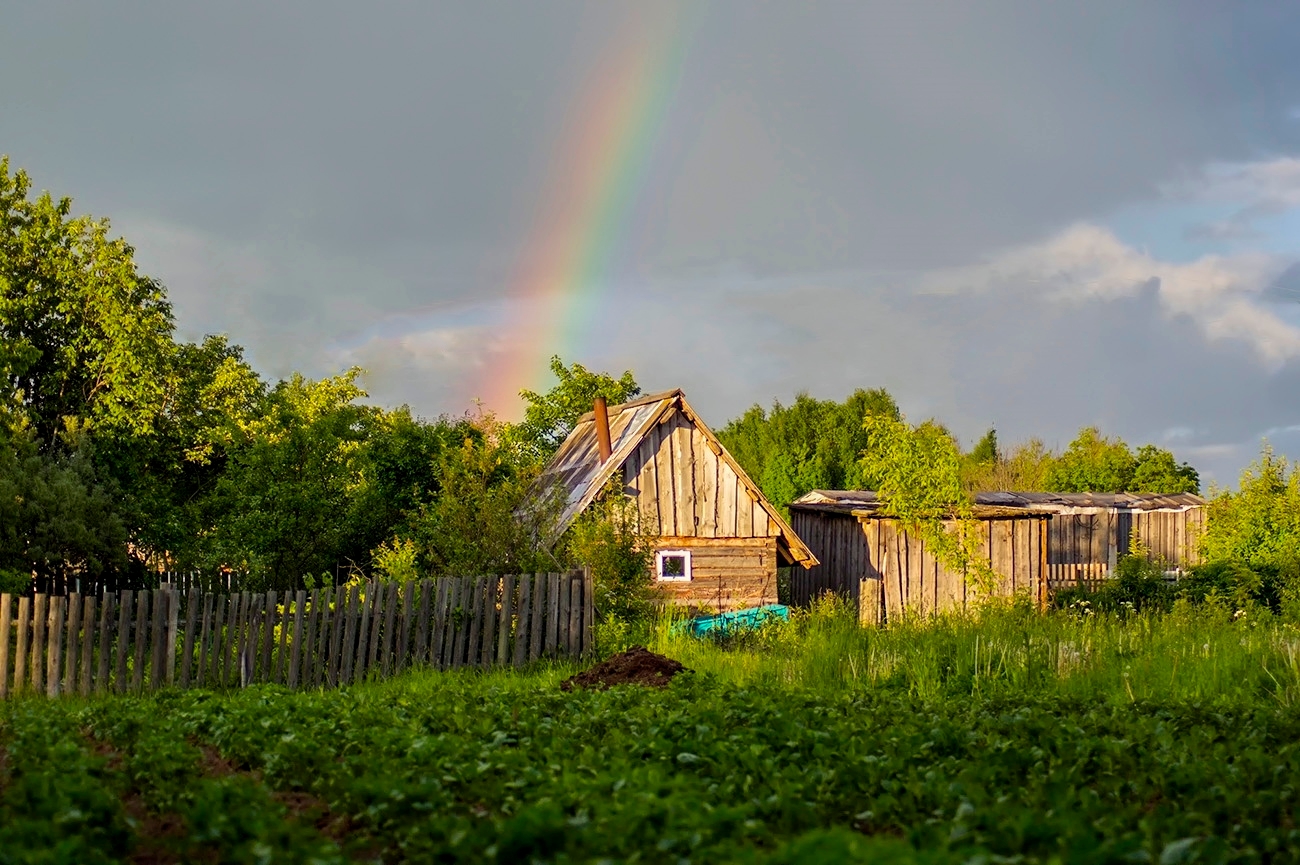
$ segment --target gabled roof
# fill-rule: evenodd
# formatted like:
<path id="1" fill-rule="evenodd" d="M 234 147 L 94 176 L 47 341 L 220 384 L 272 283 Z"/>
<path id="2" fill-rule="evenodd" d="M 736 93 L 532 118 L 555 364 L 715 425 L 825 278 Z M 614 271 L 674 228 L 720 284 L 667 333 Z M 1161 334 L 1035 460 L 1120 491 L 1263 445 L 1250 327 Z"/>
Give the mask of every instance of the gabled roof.
<path id="1" fill-rule="evenodd" d="M 975 494 L 975 516 L 997 516 L 1001 512 L 1026 511 L 1044 513 L 1056 513 L 1077 509 L 1138 510 L 1186 510 L 1204 505 L 1206 500 L 1194 494 L 1106 493 L 994 492 L 984 492 Z M 875 491 L 857 490 L 814 490 L 791 503 L 791 508 L 870 515 L 875 514 L 882 506 Z"/>
<path id="2" fill-rule="evenodd" d="M 752 499 L 758 502 L 780 530 L 779 541 L 791 559 L 808 567 L 817 564 L 816 558 L 794 531 L 689 405 L 680 388 L 642 397 L 608 409 L 611 446 L 611 457 L 600 464 L 594 416 L 592 412 L 584 414 L 539 477 L 539 486 L 558 484 L 564 497 L 564 505 L 553 535 L 558 538 L 593 501 L 614 473 L 622 467 L 648 433 L 660 422 L 674 411 L 680 411 L 710 443 L 715 451 L 734 471 Z"/>

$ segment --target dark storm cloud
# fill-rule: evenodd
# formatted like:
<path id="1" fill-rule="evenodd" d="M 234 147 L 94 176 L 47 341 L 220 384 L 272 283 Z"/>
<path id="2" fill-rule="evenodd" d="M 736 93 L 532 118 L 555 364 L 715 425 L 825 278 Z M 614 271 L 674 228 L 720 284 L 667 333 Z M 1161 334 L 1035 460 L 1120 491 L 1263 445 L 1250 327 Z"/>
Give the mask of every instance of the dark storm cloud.
<path id="1" fill-rule="evenodd" d="M 1293 48 L 1300 12 L 1295 4 L 889 4 L 802 5 L 717 2 L 682 13 L 689 50 L 601 293 L 588 364 L 631 365 L 649 385 L 686 386 L 711 419 L 806 388 L 830 397 L 856 386 L 889 385 L 915 412 L 938 414 L 971 435 L 989 422 L 1056 441 L 1094 420 L 1140 440 L 1169 433 L 1182 448 L 1238 448 L 1266 429 L 1295 425 L 1294 331 L 1282 298 L 1287 260 L 1186 270 L 1124 250 L 1104 260 L 1113 292 L 1060 302 L 1050 254 L 1027 286 L 989 279 L 979 263 L 1046 242 L 1078 222 L 1102 227 L 1117 208 L 1170 196 L 1223 203 L 1236 237 L 1297 202 L 1273 192 L 1290 184 L 1300 141 L 1300 62 Z M 667 6 L 596 4 L 144 4 L 36 4 L 7 9 L 0 38 L 0 150 L 83 209 L 110 216 L 139 248 L 141 261 L 169 284 L 185 334 L 227 330 L 268 372 L 330 373 L 346 362 L 365 362 L 376 399 L 409 401 L 428 414 L 467 406 L 466 372 L 490 361 L 502 304 L 525 242 L 545 219 L 544 190 L 558 183 L 556 150 L 578 123 L 577 98 L 617 33 L 672 17 Z M 1152 296 L 1132 289 L 1133 270 L 1184 286 Z M 1243 283 L 1202 299 L 1196 281 L 1204 275 Z"/>

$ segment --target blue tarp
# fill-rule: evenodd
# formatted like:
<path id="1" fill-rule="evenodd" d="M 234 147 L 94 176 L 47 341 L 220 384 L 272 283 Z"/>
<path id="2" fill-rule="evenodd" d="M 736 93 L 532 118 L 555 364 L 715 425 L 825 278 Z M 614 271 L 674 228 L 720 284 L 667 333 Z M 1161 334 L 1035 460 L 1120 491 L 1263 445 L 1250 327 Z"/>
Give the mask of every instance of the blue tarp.
<path id="1" fill-rule="evenodd" d="M 710 633 L 749 630 L 756 629 L 766 622 L 778 620 L 784 621 L 789 619 L 789 607 L 778 604 L 770 604 L 759 607 L 744 609 L 718 615 L 698 618 L 682 623 L 678 626 L 693 636 L 703 636 Z"/>

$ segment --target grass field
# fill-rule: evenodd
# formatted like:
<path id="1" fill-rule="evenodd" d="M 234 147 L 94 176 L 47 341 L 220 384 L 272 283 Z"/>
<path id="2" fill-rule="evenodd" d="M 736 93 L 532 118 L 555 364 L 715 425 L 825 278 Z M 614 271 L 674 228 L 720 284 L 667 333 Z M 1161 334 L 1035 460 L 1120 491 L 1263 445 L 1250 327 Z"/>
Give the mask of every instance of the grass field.
<path id="1" fill-rule="evenodd" d="M 665 624 L 654 634 L 655 646 L 693 669 L 664 691 L 635 688 L 563 694 L 557 683 L 573 669 L 549 666 L 521 674 L 427 673 L 331 692 L 293 693 L 272 686 L 225 694 L 186 692 L 88 701 L 18 700 L 0 706 L 0 862 L 997 862 L 1203 862 L 1300 860 L 1297 784 L 1300 779 L 1300 630 L 1276 619 L 1183 611 L 1159 618 L 1035 615 L 1013 609 L 865 632 L 829 609 L 721 647 L 674 637 Z"/>

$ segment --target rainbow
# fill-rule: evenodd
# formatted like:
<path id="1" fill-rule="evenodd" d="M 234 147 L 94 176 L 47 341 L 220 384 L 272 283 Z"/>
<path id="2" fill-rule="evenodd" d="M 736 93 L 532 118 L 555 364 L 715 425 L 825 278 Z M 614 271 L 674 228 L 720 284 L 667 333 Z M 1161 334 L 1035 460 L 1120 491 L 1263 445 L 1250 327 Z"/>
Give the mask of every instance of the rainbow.
<path id="1" fill-rule="evenodd" d="M 651 24 L 643 20 L 611 44 L 577 100 L 571 132 L 559 143 L 550 173 L 551 182 L 507 296 L 506 321 L 500 342 L 475 389 L 484 406 L 507 416 L 516 413 L 521 389 L 541 389 L 548 375 L 549 358 L 557 353 L 571 363 L 581 353 L 608 280 L 610 267 L 622 244 L 646 177 L 649 162 L 678 85 L 688 42 L 685 22 L 667 19 Z"/>

